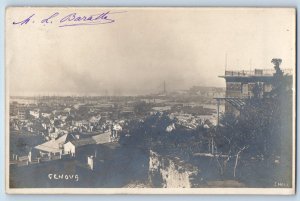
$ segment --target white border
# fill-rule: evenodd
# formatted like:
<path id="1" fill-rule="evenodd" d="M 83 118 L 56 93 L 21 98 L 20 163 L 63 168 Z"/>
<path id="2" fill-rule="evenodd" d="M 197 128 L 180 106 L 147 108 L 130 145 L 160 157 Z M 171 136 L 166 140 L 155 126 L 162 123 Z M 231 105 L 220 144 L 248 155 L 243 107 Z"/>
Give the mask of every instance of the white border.
<path id="1" fill-rule="evenodd" d="M 5 65 L 4 69 L 5 81 L 5 157 L 5 189 L 7 194 L 170 194 L 203 194 L 230 195 L 237 194 L 242 195 L 295 195 L 296 157 L 296 92 L 296 81 L 297 77 L 296 70 L 296 62 L 297 58 L 296 51 L 296 32 L 297 28 L 296 13 L 296 8 L 286 7 L 276 7 L 278 8 L 270 7 L 236 7 L 238 8 L 230 7 L 33 7 L 36 8 L 41 8 L 45 9 L 50 8 L 81 8 L 85 9 L 106 8 L 139 9 L 216 9 L 214 10 L 230 9 L 290 9 L 294 11 L 295 19 L 295 27 L 294 38 L 295 49 L 294 54 L 295 58 L 293 84 L 293 145 L 292 149 L 293 153 L 292 160 L 292 188 L 189 188 L 191 189 L 183 188 L 9 188 L 9 115 L 9 85 L 8 87 L 9 79 L 9 69 L 7 68 L 6 51 L 6 39 L 4 43 L 4 55 Z M 4 32 L 6 37 L 6 12 L 5 16 Z M 25 7 L 7 7 L 5 11 L 9 8 L 27 8 Z"/>

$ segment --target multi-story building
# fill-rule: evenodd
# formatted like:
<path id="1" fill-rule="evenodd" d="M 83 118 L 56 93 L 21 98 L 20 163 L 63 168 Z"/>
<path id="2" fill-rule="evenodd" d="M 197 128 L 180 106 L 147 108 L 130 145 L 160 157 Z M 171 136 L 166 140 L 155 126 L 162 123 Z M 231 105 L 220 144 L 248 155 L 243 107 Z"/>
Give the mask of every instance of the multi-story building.
<path id="1" fill-rule="evenodd" d="M 252 71 L 244 71 L 246 70 L 238 71 L 225 71 L 225 75 L 218 76 L 225 79 L 226 83 L 226 87 L 225 98 L 218 98 L 224 100 L 225 100 L 225 113 L 231 113 L 235 115 L 239 115 L 241 110 L 245 104 L 246 100 L 254 97 L 257 98 L 264 98 L 270 95 L 275 86 L 277 81 L 276 79 L 279 74 L 283 76 L 288 79 L 292 87 L 292 77 L 293 73 L 292 69 L 288 69 L 282 70 L 279 68 L 280 62 L 281 64 L 281 59 L 274 59 L 271 61 L 275 64 L 274 69 L 255 69 Z"/>
<path id="2" fill-rule="evenodd" d="M 18 119 L 22 121 L 26 120 L 28 115 L 28 112 L 26 108 L 27 107 L 21 106 L 19 108 L 18 106 L 17 112 L 18 110 L 17 115 Z"/>

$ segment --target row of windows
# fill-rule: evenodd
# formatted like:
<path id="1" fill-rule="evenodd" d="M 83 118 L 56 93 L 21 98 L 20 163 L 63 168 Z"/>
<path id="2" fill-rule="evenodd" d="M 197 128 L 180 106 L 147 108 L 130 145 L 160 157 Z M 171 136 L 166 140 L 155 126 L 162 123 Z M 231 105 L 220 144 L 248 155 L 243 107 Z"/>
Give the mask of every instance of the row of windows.
<path id="1" fill-rule="evenodd" d="M 256 84 L 257 83 L 246 83 L 242 84 L 241 82 L 227 82 L 226 85 L 226 92 L 229 93 L 235 93 L 233 92 L 241 93 L 245 95 L 249 95 L 253 94 L 253 89 L 255 88 Z M 270 92 L 272 90 L 272 86 L 271 84 L 259 83 L 258 82 L 258 87 L 262 89 L 260 90 L 263 92 Z"/>

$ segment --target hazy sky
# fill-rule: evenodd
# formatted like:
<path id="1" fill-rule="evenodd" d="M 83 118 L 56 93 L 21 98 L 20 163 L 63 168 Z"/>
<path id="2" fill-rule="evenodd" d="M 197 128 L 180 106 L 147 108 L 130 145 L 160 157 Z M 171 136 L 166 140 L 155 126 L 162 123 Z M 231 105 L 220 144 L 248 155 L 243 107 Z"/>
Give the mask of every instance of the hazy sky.
<path id="1" fill-rule="evenodd" d="M 294 68 L 295 60 L 295 19 L 293 10 L 289 9 L 235 9 L 148 9 L 123 9 L 119 8 L 79 9 L 61 9 L 53 8 L 49 9 L 25 8 L 26 9 L 8 10 L 7 14 L 6 39 L 6 62 L 10 95 L 40 95 L 44 94 L 79 95 L 129 95 L 155 93 L 163 91 L 163 83 L 165 79 L 169 91 L 189 88 L 194 85 L 215 86 L 225 86 L 225 81 L 217 76 L 224 74 L 225 56 L 227 52 L 227 69 L 232 70 L 256 68 L 274 68 L 270 62 L 273 57 L 283 58 L 282 68 Z M 80 16 L 112 11 L 128 11 L 108 16 L 116 22 L 108 24 L 85 26 L 59 27 L 59 19 L 75 11 Z M 44 18 L 50 16 L 56 12 L 60 14 L 53 19 L 53 23 L 45 26 L 39 22 Z M 14 26 L 11 22 L 18 22 L 33 14 L 35 14 L 27 24 Z"/>

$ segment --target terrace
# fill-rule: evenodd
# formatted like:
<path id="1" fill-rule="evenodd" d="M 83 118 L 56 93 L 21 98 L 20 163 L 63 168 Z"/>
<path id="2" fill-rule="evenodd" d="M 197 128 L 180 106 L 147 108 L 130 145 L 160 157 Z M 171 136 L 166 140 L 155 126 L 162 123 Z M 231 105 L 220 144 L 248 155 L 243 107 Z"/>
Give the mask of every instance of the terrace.
<path id="1" fill-rule="evenodd" d="M 276 72 L 275 69 L 253 69 L 255 70 L 251 70 L 229 71 L 225 70 L 225 75 L 221 76 L 218 76 L 223 78 L 230 77 L 259 77 L 257 76 L 266 77 L 271 77 Z M 293 75 L 293 69 L 282 69 L 284 75 Z"/>

